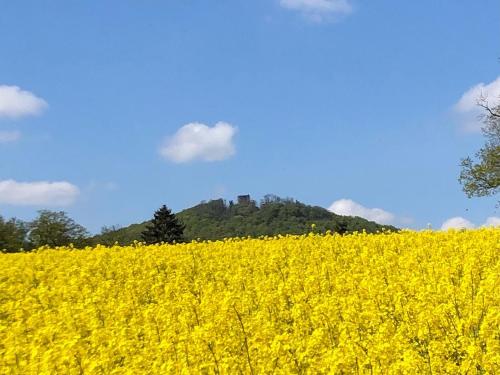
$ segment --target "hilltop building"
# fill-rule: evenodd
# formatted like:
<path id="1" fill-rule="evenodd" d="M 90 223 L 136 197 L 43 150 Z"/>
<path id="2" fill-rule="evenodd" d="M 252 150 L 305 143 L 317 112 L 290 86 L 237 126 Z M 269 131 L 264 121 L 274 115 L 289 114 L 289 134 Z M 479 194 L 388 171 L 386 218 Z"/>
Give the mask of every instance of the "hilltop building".
<path id="1" fill-rule="evenodd" d="M 241 205 L 248 205 L 252 202 L 251 201 L 250 195 L 239 195 L 237 198 L 238 204 Z"/>

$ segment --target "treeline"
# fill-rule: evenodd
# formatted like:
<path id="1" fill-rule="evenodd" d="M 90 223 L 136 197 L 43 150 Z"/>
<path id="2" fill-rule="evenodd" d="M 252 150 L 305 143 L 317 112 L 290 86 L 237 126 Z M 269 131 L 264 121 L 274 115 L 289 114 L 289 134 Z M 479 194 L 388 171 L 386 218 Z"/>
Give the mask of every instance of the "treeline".
<path id="1" fill-rule="evenodd" d="M 113 245 L 119 241 L 99 240 L 97 236 L 92 238 L 84 227 L 78 224 L 63 211 L 55 211 L 43 210 L 38 212 L 38 217 L 31 222 L 26 222 L 13 218 L 7 221 L 0 215 L 0 252 L 9 253 L 28 251 L 45 246 L 54 247 L 71 245 L 78 248 L 100 244 Z M 147 244 L 183 242 L 185 239 L 183 234 L 185 227 L 165 205 L 155 212 L 153 219 L 143 229 L 137 240 Z M 100 236 L 105 236 L 113 233 L 117 229 L 103 227 Z"/>
<path id="2" fill-rule="evenodd" d="M 43 210 L 38 212 L 38 216 L 32 222 L 25 222 L 14 218 L 7 220 L 0 216 L 0 251 L 5 252 L 12 252 L 27 251 L 47 245 L 52 247 L 61 246 L 72 244 L 76 247 L 83 247 L 92 243 L 89 234 L 85 228 L 78 224 L 63 211 L 55 211 Z"/>
<path id="3" fill-rule="evenodd" d="M 177 242 L 197 240 L 217 240 L 231 237 L 296 234 L 302 234 L 310 232 L 314 223 L 314 232 L 323 233 L 328 231 L 342 234 L 360 231 L 371 233 L 387 230 L 396 231 L 395 227 L 376 223 L 362 218 L 337 215 L 321 207 L 307 205 L 290 198 L 282 198 L 272 195 L 266 195 L 258 204 L 248 196 L 244 196 L 236 202 L 219 199 L 201 203 L 195 206 L 174 214 L 165 206 L 156 211 L 152 220 L 122 228 L 116 227 L 104 227 L 98 235 L 90 236 L 86 229 L 74 221 L 64 211 L 40 211 L 36 219 L 28 223 L 15 219 L 6 220 L 0 217 L 0 251 L 16 252 L 21 249 L 28 251 L 46 245 L 53 247 L 72 244 L 78 248 L 100 244 L 107 245 L 128 245 L 136 241 L 148 243 L 167 242 Z"/>

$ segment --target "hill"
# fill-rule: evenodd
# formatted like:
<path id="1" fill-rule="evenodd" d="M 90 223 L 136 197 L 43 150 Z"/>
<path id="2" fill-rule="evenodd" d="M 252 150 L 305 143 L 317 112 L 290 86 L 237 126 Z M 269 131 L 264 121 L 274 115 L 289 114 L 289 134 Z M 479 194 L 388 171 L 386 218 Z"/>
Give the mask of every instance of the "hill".
<path id="1" fill-rule="evenodd" d="M 337 215 L 321 207 L 307 205 L 289 198 L 285 199 L 274 196 L 266 196 L 259 205 L 247 196 L 240 196 L 238 203 L 229 202 L 219 199 L 201 203 L 191 208 L 186 209 L 176 214 L 179 219 L 186 225 L 185 236 L 187 241 L 199 239 L 204 240 L 214 240 L 232 237 L 286 234 L 303 234 L 311 231 L 311 225 L 315 224 L 315 232 L 325 232 L 329 230 L 333 232 L 346 233 L 365 230 L 367 232 L 372 233 L 386 229 L 396 231 L 395 227 L 387 225 L 381 225 L 363 218 Z M 147 224 L 147 221 L 139 224 L 133 224 L 124 228 L 109 228 L 92 238 L 92 243 L 111 244 L 117 242 L 122 245 L 130 244 L 135 240 L 140 241 L 142 232 Z"/>

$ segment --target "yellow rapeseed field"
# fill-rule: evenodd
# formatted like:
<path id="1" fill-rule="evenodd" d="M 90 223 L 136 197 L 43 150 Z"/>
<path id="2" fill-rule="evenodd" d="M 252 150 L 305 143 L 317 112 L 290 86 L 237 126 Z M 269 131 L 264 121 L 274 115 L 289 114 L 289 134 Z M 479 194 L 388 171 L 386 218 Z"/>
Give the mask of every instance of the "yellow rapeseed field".
<path id="1" fill-rule="evenodd" d="M 41 249 L 31 254 L 0 254 L 0 374 L 9 374 L 330 374 L 500 374 L 500 229 L 482 229 L 473 231 L 421 232 L 405 231 L 391 234 L 315 235 L 252 239 L 231 239 L 224 241 L 173 245 L 113 247 Z"/>

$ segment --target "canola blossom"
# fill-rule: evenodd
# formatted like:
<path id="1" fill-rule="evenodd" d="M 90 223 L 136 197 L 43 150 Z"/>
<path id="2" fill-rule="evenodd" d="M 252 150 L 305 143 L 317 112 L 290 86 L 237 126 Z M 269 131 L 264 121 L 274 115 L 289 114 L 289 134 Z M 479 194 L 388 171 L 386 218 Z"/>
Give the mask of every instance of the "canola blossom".
<path id="1" fill-rule="evenodd" d="M 240 239 L 172 245 L 113 247 L 40 249 L 32 254 L 0 254 L 0 374 L 496 374 L 500 374 L 500 230 L 491 228 L 467 231 L 434 232 L 430 231 L 376 234 L 280 236 L 274 238 Z"/>

